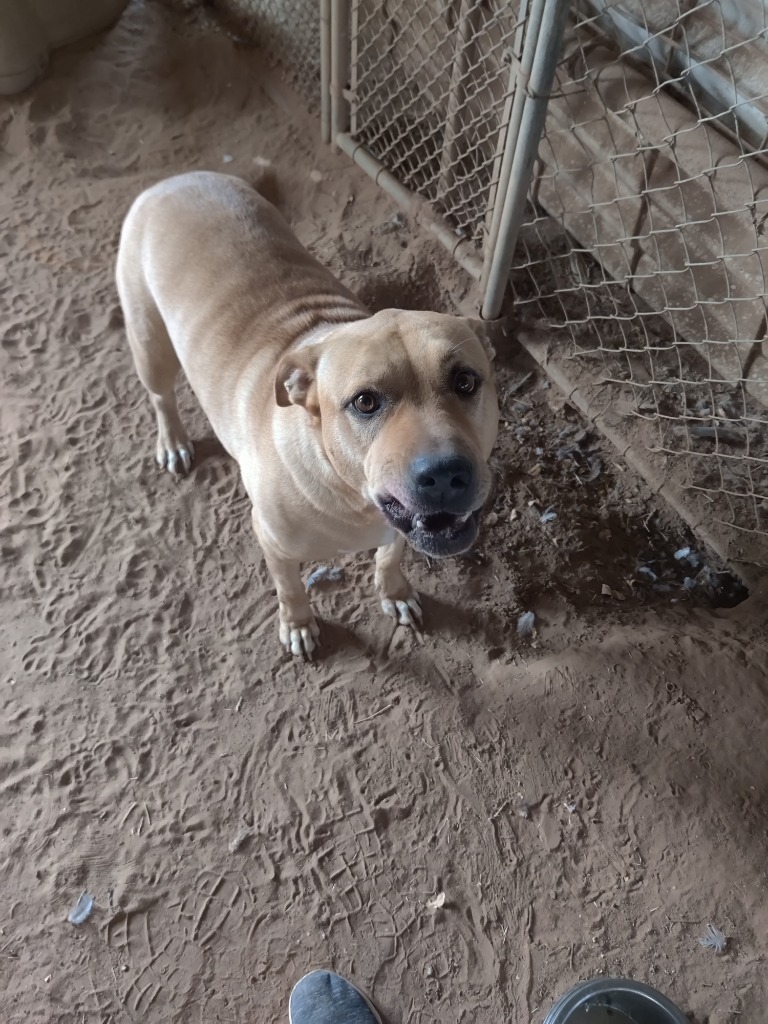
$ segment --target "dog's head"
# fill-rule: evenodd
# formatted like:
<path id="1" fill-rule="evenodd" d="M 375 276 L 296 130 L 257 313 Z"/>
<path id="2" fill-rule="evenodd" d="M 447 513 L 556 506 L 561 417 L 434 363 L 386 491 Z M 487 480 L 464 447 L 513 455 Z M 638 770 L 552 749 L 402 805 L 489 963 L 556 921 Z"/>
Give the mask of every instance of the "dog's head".
<path id="1" fill-rule="evenodd" d="M 480 510 L 491 487 L 487 462 L 498 432 L 498 408 L 489 355 L 466 320 L 441 314 L 385 310 L 370 318 L 337 327 L 319 343 L 287 354 L 278 368 L 275 393 L 279 405 L 302 405 L 321 435 L 325 454 L 340 477 L 367 500 L 373 502 L 392 526 L 401 532 L 413 547 L 432 557 L 455 555 L 468 549 L 477 537 Z"/>

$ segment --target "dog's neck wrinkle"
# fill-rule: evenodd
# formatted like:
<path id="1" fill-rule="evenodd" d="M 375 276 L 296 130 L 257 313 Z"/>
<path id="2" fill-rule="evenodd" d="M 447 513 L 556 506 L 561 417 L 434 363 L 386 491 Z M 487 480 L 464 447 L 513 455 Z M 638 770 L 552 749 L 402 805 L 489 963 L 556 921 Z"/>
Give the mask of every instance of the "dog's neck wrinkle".
<path id="1" fill-rule="evenodd" d="M 298 335 L 293 347 L 299 349 L 312 345 L 317 344 L 325 340 L 327 336 L 339 327 L 368 317 L 367 313 L 362 313 L 358 316 L 351 316 L 334 321 L 326 320 L 322 320 Z"/>
<path id="2" fill-rule="evenodd" d="M 294 348 L 299 349 L 319 343 L 325 340 L 326 337 L 336 329 L 339 325 L 334 323 L 322 322 L 312 327 L 299 336 L 294 344 Z"/>

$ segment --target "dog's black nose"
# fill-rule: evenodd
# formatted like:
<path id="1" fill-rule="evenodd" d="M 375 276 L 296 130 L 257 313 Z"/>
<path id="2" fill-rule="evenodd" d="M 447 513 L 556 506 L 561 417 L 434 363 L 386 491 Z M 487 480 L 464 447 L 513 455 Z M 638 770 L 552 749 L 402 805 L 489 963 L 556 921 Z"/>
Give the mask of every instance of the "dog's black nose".
<path id="1" fill-rule="evenodd" d="M 464 456 L 450 456 L 448 457 L 420 457 L 411 464 L 411 475 L 416 499 L 431 508 L 459 513 L 470 510 L 474 478 L 472 463 Z"/>

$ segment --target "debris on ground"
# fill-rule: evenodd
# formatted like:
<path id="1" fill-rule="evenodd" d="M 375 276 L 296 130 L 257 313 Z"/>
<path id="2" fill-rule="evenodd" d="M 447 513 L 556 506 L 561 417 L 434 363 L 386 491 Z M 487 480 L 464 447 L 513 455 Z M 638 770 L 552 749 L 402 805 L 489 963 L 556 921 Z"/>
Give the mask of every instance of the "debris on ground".
<path id="1" fill-rule="evenodd" d="M 734 429 L 718 425 L 713 426 L 698 425 L 691 427 L 691 433 L 694 438 L 705 440 L 709 440 L 736 446 L 745 446 L 747 443 L 747 437 L 742 433 Z"/>
<path id="2" fill-rule="evenodd" d="M 519 615 L 517 623 L 517 632 L 520 637 L 528 637 L 534 635 L 535 625 L 535 614 L 529 611 Z"/>
<path id="3" fill-rule="evenodd" d="M 343 582 L 345 578 L 345 572 L 344 568 L 339 566 L 321 565 L 310 574 L 306 581 L 306 591 L 319 584 L 333 584 Z"/>
<path id="4" fill-rule="evenodd" d="M 254 827 L 246 826 L 239 830 L 239 831 L 228 845 L 229 853 L 236 853 L 255 833 Z"/>
<path id="5" fill-rule="evenodd" d="M 511 422 L 515 420 L 520 410 L 521 405 L 526 409 L 533 408 L 525 403 L 514 403 L 511 409 L 509 405 L 510 401 L 515 394 L 519 391 L 535 376 L 532 370 L 521 377 L 507 385 L 502 391 L 500 403 L 500 418 L 507 422 Z"/>
<path id="6" fill-rule="evenodd" d="M 408 222 L 406 217 L 402 212 L 398 212 L 385 223 L 373 230 L 380 234 L 388 234 L 402 230 L 407 227 Z"/>
<path id="7" fill-rule="evenodd" d="M 708 924 L 704 934 L 699 940 L 699 944 L 704 947 L 713 949 L 718 954 L 722 954 L 726 949 L 728 940 L 726 935 L 720 930 L 710 923 Z"/>
<path id="8" fill-rule="evenodd" d="M 689 545 L 675 551 L 674 558 L 678 561 L 689 564 L 693 568 L 698 568 L 701 564 L 701 559 L 697 552 L 693 550 Z"/>
<path id="9" fill-rule="evenodd" d="M 426 902 L 426 907 L 429 909 L 434 910 L 442 908 L 445 904 L 446 900 L 446 895 L 444 891 L 441 891 L 434 897 Z"/>
<path id="10" fill-rule="evenodd" d="M 71 924 L 78 926 L 84 923 L 90 915 L 94 906 L 94 897 L 90 894 L 84 891 L 68 914 L 67 921 Z"/>
<path id="11" fill-rule="evenodd" d="M 508 581 L 521 609 L 538 605 L 543 584 L 581 609 L 614 602 L 616 613 L 623 615 L 637 605 L 699 604 L 731 608 L 749 596 L 747 590 L 719 559 L 696 543 L 689 529 L 669 510 L 659 504 L 644 484 L 626 467 L 593 425 L 586 423 L 568 400 L 546 388 L 540 370 L 520 356 L 498 370 L 500 417 L 504 424 L 491 464 L 495 487 L 485 508 L 484 527 L 494 527 L 481 533 L 481 550 L 495 575 Z M 717 570 L 714 578 L 699 575 L 705 563 Z M 435 561 L 433 572 L 441 574 L 441 563 Z"/>
<path id="12" fill-rule="evenodd" d="M 571 424 L 558 432 L 558 440 L 562 441 L 567 439 L 569 443 L 555 449 L 555 459 L 559 461 L 570 460 L 574 465 L 574 472 L 580 482 L 584 484 L 594 482 L 599 477 L 603 470 L 603 463 L 598 454 L 599 449 L 591 446 L 593 437 L 591 432 L 587 429 Z"/>

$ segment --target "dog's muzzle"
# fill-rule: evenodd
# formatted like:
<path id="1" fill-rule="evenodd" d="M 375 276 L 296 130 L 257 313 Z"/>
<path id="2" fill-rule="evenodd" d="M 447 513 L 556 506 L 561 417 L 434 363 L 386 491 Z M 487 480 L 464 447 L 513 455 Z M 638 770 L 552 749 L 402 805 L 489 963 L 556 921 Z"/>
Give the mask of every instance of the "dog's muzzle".
<path id="1" fill-rule="evenodd" d="M 387 497 L 378 501 L 379 508 L 389 523 L 406 537 L 411 546 L 422 553 L 431 557 L 447 557 L 465 552 L 472 546 L 478 535 L 480 514 L 479 509 L 458 514 L 441 511 L 416 511 L 409 509 L 394 497 Z"/>

